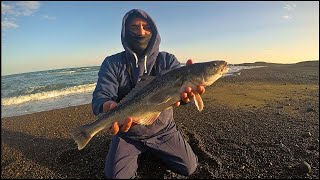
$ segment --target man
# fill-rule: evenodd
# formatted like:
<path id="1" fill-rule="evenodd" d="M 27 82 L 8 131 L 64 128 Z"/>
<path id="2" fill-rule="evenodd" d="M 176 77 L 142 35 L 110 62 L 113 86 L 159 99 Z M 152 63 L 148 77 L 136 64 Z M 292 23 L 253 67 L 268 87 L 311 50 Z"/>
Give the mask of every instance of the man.
<path id="1" fill-rule="evenodd" d="M 116 107 L 118 102 L 136 86 L 142 76 L 158 76 L 170 70 L 180 67 L 180 63 L 172 54 L 165 52 L 159 52 L 160 37 L 156 25 L 151 17 L 144 11 L 138 9 L 134 9 L 126 13 L 123 18 L 121 36 L 122 43 L 125 51 L 113 55 L 106 58 L 102 64 L 98 74 L 99 78 L 95 89 L 93 93 L 92 108 L 95 115 L 108 111 Z M 160 158 L 169 168 L 178 173 L 185 175 L 189 175 L 193 173 L 197 166 L 197 158 L 190 146 L 184 139 L 176 127 L 173 117 L 173 109 L 169 108 L 161 113 L 157 120 L 153 124 L 146 126 L 135 124 L 131 117 L 122 117 L 127 119 L 125 124 L 114 123 L 110 130 L 113 135 L 106 160 L 105 165 L 105 178 L 114 178 L 125 179 L 134 177 L 136 171 L 138 167 L 138 159 L 141 154 L 147 151 Z M 181 95 L 182 103 L 188 103 L 193 96 L 193 91 L 198 91 L 201 95 L 204 91 L 204 86 L 199 86 L 197 90 L 193 90 L 189 87 Z M 179 106 L 181 102 L 177 102 L 174 106 Z"/>

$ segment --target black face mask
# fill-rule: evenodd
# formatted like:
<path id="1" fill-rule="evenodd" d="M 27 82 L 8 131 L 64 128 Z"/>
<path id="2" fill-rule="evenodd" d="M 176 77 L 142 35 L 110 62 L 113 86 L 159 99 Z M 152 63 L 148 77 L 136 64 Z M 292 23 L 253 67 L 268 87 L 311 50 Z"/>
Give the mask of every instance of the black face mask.
<path id="1" fill-rule="evenodd" d="M 129 46 L 133 51 L 139 55 L 142 55 L 144 53 L 148 46 L 149 42 L 151 39 L 152 35 L 151 33 L 147 35 L 141 36 L 134 33 L 128 30 L 127 33 L 127 41 Z"/>

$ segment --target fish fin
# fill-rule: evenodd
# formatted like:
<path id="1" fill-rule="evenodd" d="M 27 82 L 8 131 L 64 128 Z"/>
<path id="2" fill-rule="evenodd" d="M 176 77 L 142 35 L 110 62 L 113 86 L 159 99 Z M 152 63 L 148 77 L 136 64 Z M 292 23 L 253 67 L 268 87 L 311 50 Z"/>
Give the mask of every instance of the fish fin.
<path id="1" fill-rule="evenodd" d="M 142 118 L 136 118 L 136 119 L 134 118 L 133 122 L 138 123 L 136 124 L 146 125 L 150 125 L 159 117 L 160 113 L 161 112 L 154 112 L 156 113 L 151 113 L 146 116 Z"/>
<path id="2" fill-rule="evenodd" d="M 194 102 L 199 112 L 200 111 L 201 112 L 203 110 L 204 104 L 202 99 L 199 93 L 195 93 L 193 99 L 194 97 Z"/>
<path id="3" fill-rule="evenodd" d="M 93 136 L 87 131 L 86 130 L 88 125 L 83 125 L 75 129 L 70 133 L 72 137 L 77 144 L 78 146 L 78 150 L 79 150 L 83 149 L 92 138 Z"/>

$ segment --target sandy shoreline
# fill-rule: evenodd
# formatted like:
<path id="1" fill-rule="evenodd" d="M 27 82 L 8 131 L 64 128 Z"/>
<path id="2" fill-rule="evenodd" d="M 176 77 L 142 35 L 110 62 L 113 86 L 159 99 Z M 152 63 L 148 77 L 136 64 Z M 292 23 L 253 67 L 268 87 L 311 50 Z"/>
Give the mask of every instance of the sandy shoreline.
<path id="1" fill-rule="evenodd" d="M 176 178 L 302 178 L 319 179 L 319 63 L 317 61 L 292 65 L 280 64 L 263 64 L 269 67 L 245 70 L 241 70 L 241 76 L 230 76 L 219 80 L 213 85 L 207 88 L 203 98 L 205 106 L 203 112 L 197 112 L 195 107 L 191 104 L 174 109 L 177 126 L 188 140 L 199 159 L 199 166 L 195 173 L 188 177 L 181 176 L 170 171 L 150 155 L 146 155 L 143 163 L 138 170 L 138 178 L 158 178 L 163 179 Z M 100 132 L 83 151 L 78 151 L 74 142 L 69 135 L 69 129 L 94 119 L 91 110 L 91 104 L 84 105 L 1 119 L 2 128 L 1 141 L 1 178 L 90 178 L 103 178 L 104 162 L 110 141 L 110 136 Z"/>

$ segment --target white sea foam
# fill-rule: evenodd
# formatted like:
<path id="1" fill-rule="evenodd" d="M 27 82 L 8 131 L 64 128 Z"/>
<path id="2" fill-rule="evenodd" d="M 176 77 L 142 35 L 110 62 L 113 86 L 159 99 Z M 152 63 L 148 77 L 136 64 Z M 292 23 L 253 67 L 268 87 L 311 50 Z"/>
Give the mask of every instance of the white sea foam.
<path id="1" fill-rule="evenodd" d="M 1 118 L 8 117 L 23 115 L 28 114 L 56 109 L 59 109 L 72 106 L 76 106 L 91 103 L 92 97 L 92 92 L 85 92 L 87 93 L 76 94 L 72 94 L 65 96 L 64 96 L 57 98 L 46 99 L 46 100 L 31 101 L 20 104 L 7 106 L 1 106 Z"/>
<path id="2" fill-rule="evenodd" d="M 96 85 L 96 83 L 92 83 L 94 84 L 89 84 L 76 86 L 59 90 L 50 91 L 32 94 L 20 96 L 18 97 L 2 98 L 2 104 L 3 106 L 16 105 L 31 101 L 45 100 L 46 99 L 56 98 L 69 95 L 83 93 L 92 92 L 94 89 Z"/>
<path id="3" fill-rule="evenodd" d="M 71 70 L 73 71 L 62 71 L 57 73 L 64 74 L 69 74 L 77 72 L 75 71 Z"/>
<path id="4" fill-rule="evenodd" d="M 249 66 L 233 65 L 229 65 L 229 70 L 225 75 L 224 73 L 223 77 L 233 75 L 240 75 L 240 71 L 244 69 L 250 69 L 264 67 L 266 66 Z"/>

